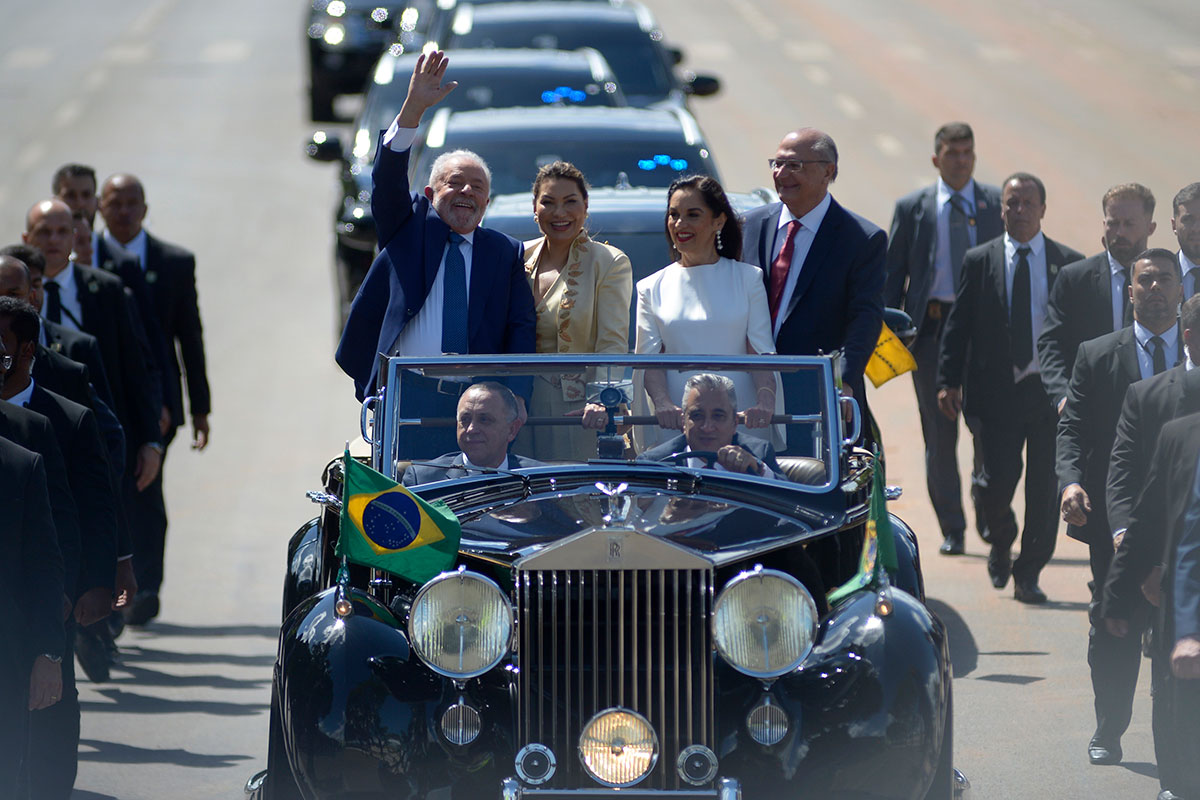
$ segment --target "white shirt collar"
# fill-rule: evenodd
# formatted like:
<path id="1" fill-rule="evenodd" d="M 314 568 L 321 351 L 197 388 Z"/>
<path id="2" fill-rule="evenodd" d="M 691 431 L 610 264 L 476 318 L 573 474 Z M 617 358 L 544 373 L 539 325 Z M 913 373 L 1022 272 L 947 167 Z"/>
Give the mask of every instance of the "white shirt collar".
<path id="1" fill-rule="evenodd" d="M 1039 230 L 1037 234 L 1027 242 L 1022 243 L 1016 242 L 1006 231 L 1004 234 L 1004 240 L 1006 255 L 1008 259 L 1014 258 L 1019 248 L 1023 246 L 1028 246 L 1031 251 L 1031 256 L 1039 256 L 1045 248 L 1045 241 L 1043 233 Z"/>
<path id="2" fill-rule="evenodd" d="M 811 210 L 802 217 L 796 218 L 785 203 L 782 208 L 778 228 L 784 228 L 793 220 L 798 220 L 804 228 L 815 233 L 831 205 L 832 197 L 828 192 L 823 199 Z"/>
<path id="3" fill-rule="evenodd" d="M 1106 250 L 1106 255 L 1110 267 L 1110 271 L 1113 276 L 1120 275 L 1123 280 L 1125 276 L 1126 268 L 1123 266 L 1113 257 L 1111 253 Z"/>
<path id="4" fill-rule="evenodd" d="M 108 230 L 104 231 L 105 244 L 120 252 L 124 252 L 136 257 L 140 266 L 145 270 L 147 238 L 146 232 L 143 227 L 129 242 L 123 244 L 117 241 Z"/>
<path id="5" fill-rule="evenodd" d="M 27 406 L 31 398 L 35 383 L 31 378 L 26 388 L 17 394 L 8 399 L 7 402 L 11 403 L 17 406 L 23 407 Z"/>
<path id="6" fill-rule="evenodd" d="M 939 174 L 937 182 L 937 202 L 939 211 L 945 205 L 956 192 L 953 188 L 946 184 Z M 963 210 L 973 211 L 976 207 L 975 200 L 975 185 L 972 177 L 962 190 L 956 191 L 967 201 L 968 209 Z"/>
<path id="7" fill-rule="evenodd" d="M 69 262 L 66 268 L 53 277 L 47 276 L 44 277 L 44 282 L 52 282 L 57 283 L 60 287 L 60 292 L 63 294 L 69 293 L 74 294 L 76 289 L 75 270 L 76 266 L 74 262 Z"/>
<path id="8" fill-rule="evenodd" d="M 1167 330 L 1160 334 L 1155 334 L 1135 319 L 1133 325 L 1136 340 L 1138 344 L 1149 352 L 1151 338 L 1157 335 L 1163 340 L 1165 349 L 1169 352 L 1173 353 L 1177 350 L 1178 325 L 1172 325 Z"/>
<path id="9" fill-rule="evenodd" d="M 499 466 L 494 468 L 482 467 L 473 464 L 464 451 L 462 457 L 463 465 L 464 469 L 475 470 L 487 470 L 491 469 L 504 470 L 510 470 L 509 457 L 506 455 L 504 459 Z"/>
<path id="10" fill-rule="evenodd" d="M 1178 258 L 1181 269 L 1181 275 L 1186 276 L 1189 271 L 1200 269 L 1200 265 L 1198 265 L 1193 262 L 1186 256 L 1182 250 L 1178 250 Z"/>

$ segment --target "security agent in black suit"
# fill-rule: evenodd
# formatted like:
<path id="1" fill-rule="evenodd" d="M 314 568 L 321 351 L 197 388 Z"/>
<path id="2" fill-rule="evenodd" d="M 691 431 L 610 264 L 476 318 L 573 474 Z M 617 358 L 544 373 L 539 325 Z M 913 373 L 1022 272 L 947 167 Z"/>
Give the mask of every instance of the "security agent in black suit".
<path id="1" fill-rule="evenodd" d="M 515 438 L 523 423 L 516 397 L 508 387 L 494 381 L 483 381 L 471 385 L 459 398 L 456 413 L 456 438 L 461 452 L 445 454 L 431 461 L 410 465 L 401 479 L 404 486 L 413 486 L 436 481 L 477 475 L 492 470 L 508 470 L 539 466 L 541 462 L 508 453 L 508 446 Z"/>
<path id="2" fill-rule="evenodd" d="M 961 411 L 980 419 L 978 442 L 982 464 L 979 497 L 992 544 L 987 566 L 994 586 L 1003 589 L 1012 573 L 1015 596 L 1020 602 L 1039 603 L 1047 600 L 1036 581 L 1053 553 L 1057 531 L 1054 461 L 1055 414 L 1038 375 L 1039 364 L 1033 345 L 1044 318 L 1045 301 L 1059 268 L 1079 255 L 1042 235 L 1040 222 L 1045 212 L 1045 191 L 1041 180 L 1027 173 L 1016 173 L 1004 182 L 1001 206 L 1006 235 L 969 251 L 964 260 L 962 278 L 943 336 L 939 361 L 939 408 L 953 420 Z M 1026 449 L 1025 516 L 1020 558 L 1013 564 L 1009 553 L 1017 535 L 1017 522 L 1010 503 L 1022 471 L 1022 447 Z"/>
<path id="3" fill-rule="evenodd" d="M 1177 193 L 1173 199 L 1172 229 L 1177 238 L 1179 248 L 1178 258 L 1183 275 L 1183 289 L 1185 299 L 1189 299 L 1200 291 L 1200 182 L 1195 182 L 1186 186 Z"/>
<path id="4" fill-rule="evenodd" d="M 718 456 L 713 468 L 727 471 L 786 480 L 770 442 L 738 433 L 737 397 L 733 381 L 720 374 L 702 373 L 689 377 L 685 384 L 682 399 L 684 433 L 638 455 L 638 460 L 662 461 L 675 454 L 691 451 L 716 452 Z M 684 462 L 693 466 L 706 466 L 705 459 L 697 458 Z"/>
<path id="5" fill-rule="evenodd" d="M 1159 609 L 1153 616 L 1154 635 L 1151 646 L 1152 670 L 1152 704 L 1154 739 L 1160 782 L 1164 791 L 1188 797 L 1181 789 L 1184 778 L 1195 765 L 1186 763 L 1190 755 L 1182 743 L 1170 692 L 1170 656 L 1174 641 L 1173 633 L 1174 621 L 1165 613 L 1170 607 L 1160 598 L 1172 596 L 1174 572 L 1163 565 L 1171 566 L 1176 545 L 1179 541 L 1200 455 L 1200 414 L 1191 414 L 1165 422 L 1157 439 L 1146 482 L 1129 515 L 1128 528 L 1121 538 L 1108 575 L 1102 614 L 1111 633 L 1118 636 L 1133 636 L 1129 620 L 1146 598 Z"/>
<path id="6" fill-rule="evenodd" d="M 58 702 L 62 694 L 61 667 L 64 639 L 62 621 L 63 563 L 56 539 L 42 457 L 0 436 L 0 481 L 5 499 L 0 527 L 0 548 L 6 555 L 0 562 L 0 587 L 8 613 L 0 615 L 0 640 L 6 644 L 0 650 L 0 785 L 9 791 L 17 786 L 26 744 L 29 711 L 47 708 Z"/>
<path id="7" fill-rule="evenodd" d="M 1160 249 L 1144 251 L 1133 263 L 1131 292 L 1134 325 L 1080 344 L 1065 404 L 1058 422 L 1057 461 L 1061 513 L 1071 537 L 1088 544 L 1092 571 L 1088 657 L 1095 700 L 1096 727 L 1087 750 L 1092 764 L 1118 763 L 1121 753 L 1120 740 L 1129 723 L 1141 655 L 1138 637 L 1112 637 L 1099 615 L 1106 577 L 1113 555 L 1112 534 L 1103 500 L 1115 431 L 1126 389 L 1137 381 L 1160 374 L 1182 358 L 1182 338 L 1176 314 L 1181 297 L 1178 262 L 1172 252 Z"/>
<path id="8" fill-rule="evenodd" d="M 966 521 L 962 506 L 957 454 L 958 424 L 941 413 L 937 406 L 937 360 L 943 328 L 955 295 L 966 250 L 1001 235 L 1000 188 L 975 182 L 972 176 L 976 160 L 973 131 L 967 123 L 955 122 L 941 126 L 935 136 L 932 163 L 939 173 L 938 182 L 897 200 L 888 239 L 885 305 L 904 308 L 919 327 L 911 349 L 918 368 L 912 373 L 925 447 L 926 484 L 944 539 L 940 552 L 947 555 L 963 554 Z M 972 474 L 972 498 L 978 508 L 976 481 L 980 466 L 977 451 Z M 976 514 L 976 525 L 983 534 L 982 520 Z"/>
<path id="9" fill-rule="evenodd" d="M 1082 342 L 1119 329 L 1133 321 L 1128 303 L 1129 269 L 1134 258 L 1147 248 L 1148 239 L 1156 227 L 1152 219 L 1156 200 L 1150 190 L 1138 183 L 1114 185 L 1105 194 L 1102 201 L 1105 251 L 1067 266 L 1061 271 L 1047 305 L 1045 325 L 1037 344 L 1043 384 L 1056 409 L 1061 413 L 1078 347 Z"/>
<path id="10" fill-rule="evenodd" d="M 62 701 L 49 709 L 31 715 L 28 775 L 28 793 L 37 798 L 69 798 L 77 770 L 79 730 L 79 707 L 73 668 L 74 621 L 86 626 L 106 618 L 111 610 L 117 554 L 118 495 L 109 469 L 103 441 L 91 411 L 35 384 L 30 375 L 40 318 L 29 304 L 11 297 L 0 297 L 0 340 L 16 357 L 0 389 L 0 399 L 43 415 L 52 426 L 65 461 L 72 497 L 79 513 L 81 544 L 79 572 L 75 585 L 66 587 L 74 602 L 74 612 L 67 622 Z"/>
<path id="11" fill-rule="evenodd" d="M 1176 742 L 1180 749 L 1179 794 L 1186 797 L 1200 796 L 1200 485 L 1194 477 L 1178 543 L 1167 554 L 1166 562 L 1173 576 L 1170 593 L 1164 593 L 1163 620 L 1171 620 L 1170 638 L 1164 642 L 1164 649 L 1170 648 L 1170 676 L 1168 685 L 1174 717 Z"/>

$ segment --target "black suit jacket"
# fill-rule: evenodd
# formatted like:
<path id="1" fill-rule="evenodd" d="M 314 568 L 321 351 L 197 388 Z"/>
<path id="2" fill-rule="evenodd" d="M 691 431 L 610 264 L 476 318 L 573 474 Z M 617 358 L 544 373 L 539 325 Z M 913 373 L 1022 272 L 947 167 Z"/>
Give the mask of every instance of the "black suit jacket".
<path id="1" fill-rule="evenodd" d="M 462 452 L 445 454 L 426 463 L 409 465 L 402 478 L 402 485 L 409 487 L 432 482 L 480 475 L 485 473 L 473 470 L 469 472 L 465 467 Z M 508 470 L 519 469 L 543 466 L 543 462 L 509 453 L 508 458 Z"/>
<path id="2" fill-rule="evenodd" d="M 1078 348 L 1081 343 L 1113 331 L 1111 273 L 1106 252 L 1068 264 L 1062 269 L 1050 294 L 1044 327 L 1037 343 L 1040 370 L 1045 388 L 1055 407 L 1066 395 Z"/>
<path id="3" fill-rule="evenodd" d="M 937 183 L 909 194 L 897 201 L 888 238 L 886 265 L 887 273 L 885 300 L 886 306 L 903 308 L 918 325 L 924 319 L 933 278 L 937 246 L 937 222 L 938 216 Z M 981 245 L 1002 234 L 1003 227 L 1000 215 L 1000 188 L 976 182 L 974 186 L 976 244 Z M 954 264 L 954 287 L 960 284 L 961 264 Z"/>
<path id="4" fill-rule="evenodd" d="M 23 691 L 29 686 L 29 658 L 43 653 L 60 655 L 64 653 L 64 632 L 61 612 L 63 589 L 63 560 L 58 545 L 50 505 L 44 462 L 42 456 L 0 437 L 0 483 L 5 497 L 4 522 L 0 527 L 0 587 L 6 613 L 0 615 L 0 640 L 5 644 L 0 650 L 0 684 Z"/>
<path id="5" fill-rule="evenodd" d="M 70 486 L 65 460 L 50 422 L 40 414 L 4 401 L 0 401 L 0 437 L 38 454 L 42 458 L 51 505 L 53 521 L 63 565 L 62 584 L 70 591 L 76 585 L 79 569 L 81 546 L 79 517 Z"/>
<path id="6" fill-rule="evenodd" d="M 1138 346 L 1132 326 L 1081 344 L 1074 365 L 1066 403 L 1058 423 L 1056 446 L 1056 467 L 1060 495 L 1067 485 L 1079 483 L 1087 493 L 1093 508 L 1084 527 L 1068 526 L 1067 533 L 1073 538 L 1098 546 L 1111 547 L 1112 529 L 1109 524 L 1105 500 L 1108 469 L 1117 425 L 1126 391 L 1130 385 L 1141 379 L 1137 357 Z"/>
<path id="7" fill-rule="evenodd" d="M 1138 497 L 1130 516 L 1128 530 L 1114 556 L 1106 583 L 1102 611 L 1104 618 L 1130 619 L 1142 601 L 1141 584 L 1154 566 L 1165 564 L 1162 586 L 1164 599 L 1172 596 L 1175 551 L 1196 474 L 1197 461 L 1200 457 L 1200 414 L 1193 414 L 1166 422 L 1158 438 L 1146 485 Z M 1158 648 L 1167 652 L 1174 643 L 1173 629 L 1174 623 L 1170 602 L 1164 602 L 1158 612 L 1155 641 Z"/>
<path id="8" fill-rule="evenodd" d="M 964 258 L 962 280 L 945 326 L 940 350 L 937 385 L 941 387 L 963 387 L 965 414 L 984 418 L 1006 413 L 1013 407 L 1015 395 L 1009 315 L 1009 303 L 1005 267 L 1005 237 L 999 237 L 986 244 L 970 249 Z M 1059 268 L 1078 258 L 1078 253 L 1045 236 L 1045 253 L 1048 289 L 1053 293 Z"/>
<path id="9" fill-rule="evenodd" d="M 106 272 L 73 264 L 82 314 L 81 326 L 98 340 L 112 392 L 113 408 L 125 431 L 128 452 L 131 457 L 143 444 L 161 441 L 158 425 L 160 410 L 155 403 L 162 396 L 152 378 L 144 355 L 145 339 L 136 326 L 121 279 Z"/>
<path id="10" fill-rule="evenodd" d="M 62 325 L 43 319 L 42 324 L 46 339 L 45 349 L 53 352 L 82 365 L 86 368 L 86 378 L 94 387 L 98 395 L 111 408 L 113 402 L 111 390 L 104 366 L 103 356 L 97 339 L 88 333 L 73 330 Z"/>
<path id="11" fill-rule="evenodd" d="M 887 235 L 871 222 L 843 208 L 836 200 L 831 198 L 831 204 L 814 237 L 787 308 L 779 312 L 785 317 L 776 339 L 777 353 L 793 355 L 812 355 L 843 349 L 845 355 L 843 376 L 857 398 L 865 398 L 863 371 L 876 346 L 882 322 Z M 749 211 L 744 218 L 743 260 L 761 267 L 767 287 L 783 203 L 774 203 Z"/>
<path id="12" fill-rule="evenodd" d="M 1145 485 L 1155 445 L 1162 427 L 1171 420 L 1200 410 L 1200 370 L 1187 371 L 1185 363 L 1161 374 L 1133 384 L 1127 389 L 1115 430 L 1106 484 L 1107 510 L 1111 531 L 1128 528 L 1130 515 L 1138 494 Z"/>
<path id="13" fill-rule="evenodd" d="M 776 478 L 783 480 L 787 480 L 782 468 L 779 464 L 773 447 L 768 441 L 735 432 L 732 439 L 731 443 L 748 451 L 774 473 Z M 638 460 L 647 461 L 660 461 L 674 454 L 686 451 L 688 447 L 685 435 L 681 434 L 639 454 Z"/>
<path id="14" fill-rule="evenodd" d="M 118 525 L 118 499 L 112 479 L 104 444 L 95 417 L 89 409 L 35 384 L 27 408 L 47 418 L 54 431 L 64 458 L 71 492 L 79 515 L 80 535 L 80 553 L 79 574 L 75 586 L 67 588 L 74 598 L 93 588 L 114 586 L 114 572 L 117 555 Z"/>
<path id="15" fill-rule="evenodd" d="M 118 477 L 124 470 L 126 448 L 124 431 L 111 406 L 102 399 L 98 391 L 89 379 L 90 373 L 86 366 L 73 360 L 62 354 L 38 345 L 31 375 L 36 384 L 90 409 L 93 413 L 105 443 L 110 467 Z"/>

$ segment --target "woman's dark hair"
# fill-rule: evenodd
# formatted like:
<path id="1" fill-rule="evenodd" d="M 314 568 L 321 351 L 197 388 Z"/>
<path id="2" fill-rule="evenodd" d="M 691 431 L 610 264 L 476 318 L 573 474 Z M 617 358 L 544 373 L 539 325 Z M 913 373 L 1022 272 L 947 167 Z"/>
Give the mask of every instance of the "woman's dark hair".
<path id="1" fill-rule="evenodd" d="M 715 216 L 722 214 L 726 215 L 726 221 L 720 232 L 720 243 L 717 249 L 717 255 L 740 261 L 742 252 L 742 233 L 740 219 L 719 182 L 710 176 L 693 175 L 677 178 L 668 189 L 667 196 L 668 208 L 664 217 L 664 228 L 673 258 L 678 259 L 679 254 L 670 235 L 669 222 L 670 217 L 669 204 L 671 197 L 678 191 L 685 189 L 694 189 L 700 193 L 706 205 Z"/>
<path id="2" fill-rule="evenodd" d="M 575 182 L 585 203 L 588 199 L 588 183 L 582 172 L 571 163 L 563 161 L 556 161 L 539 168 L 532 186 L 532 191 L 535 204 L 542 184 L 557 179 L 563 179 Z"/>

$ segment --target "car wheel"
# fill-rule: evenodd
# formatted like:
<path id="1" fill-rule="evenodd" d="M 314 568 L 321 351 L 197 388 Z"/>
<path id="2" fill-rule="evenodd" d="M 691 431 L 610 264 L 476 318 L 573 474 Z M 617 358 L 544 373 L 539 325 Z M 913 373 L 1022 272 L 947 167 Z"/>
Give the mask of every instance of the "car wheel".
<path id="1" fill-rule="evenodd" d="M 291 770 L 285 746 L 277 689 L 273 684 L 270 715 L 268 749 L 266 774 L 257 788 L 254 800 L 304 800 Z"/>
<path id="2" fill-rule="evenodd" d="M 947 703 L 943 737 L 932 783 L 924 797 L 924 800 L 953 800 L 955 796 L 955 771 L 953 767 L 953 718 L 952 699 L 948 699 Z"/>

